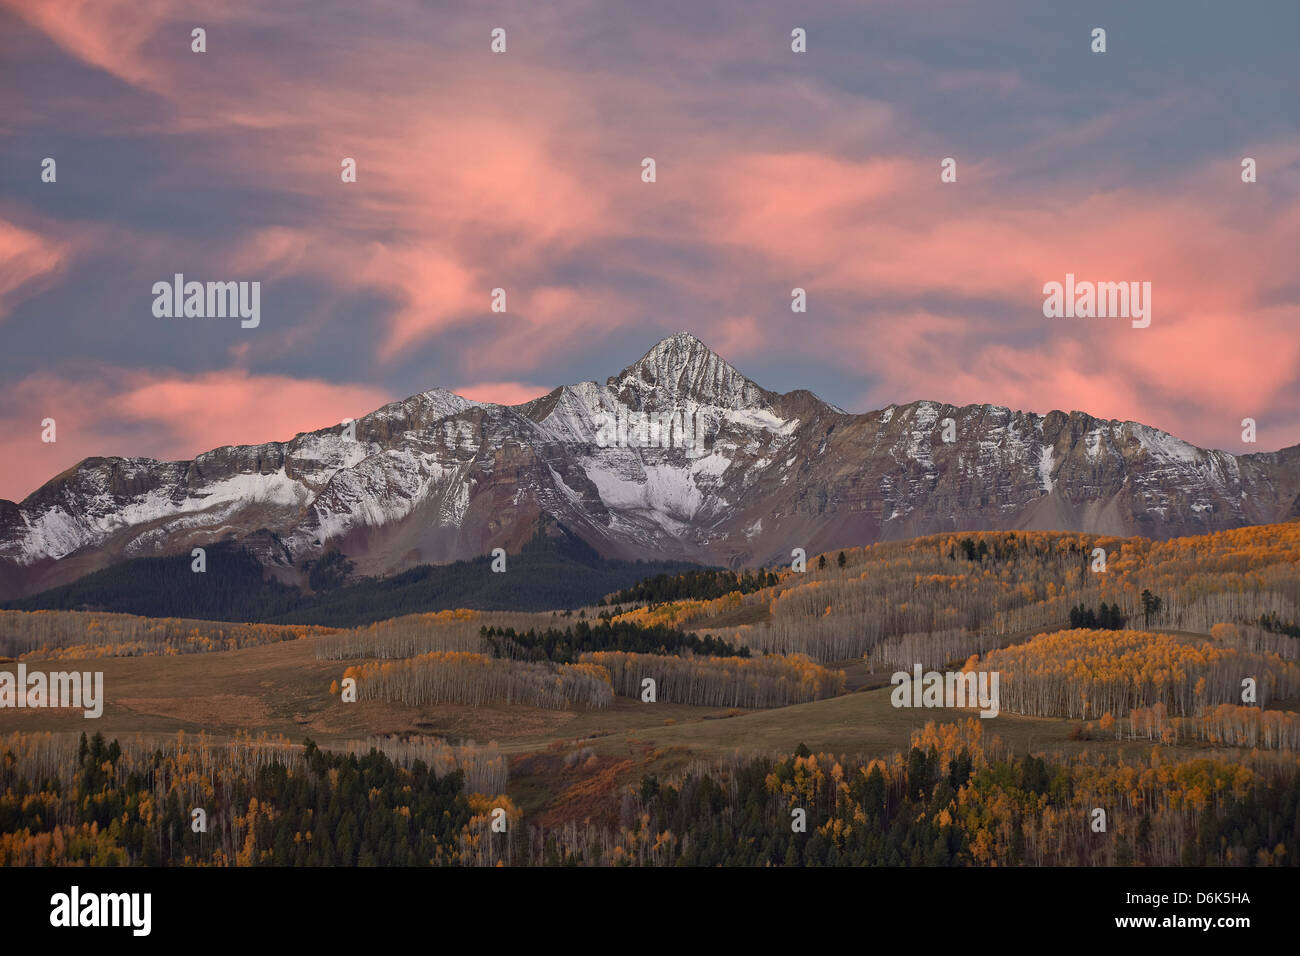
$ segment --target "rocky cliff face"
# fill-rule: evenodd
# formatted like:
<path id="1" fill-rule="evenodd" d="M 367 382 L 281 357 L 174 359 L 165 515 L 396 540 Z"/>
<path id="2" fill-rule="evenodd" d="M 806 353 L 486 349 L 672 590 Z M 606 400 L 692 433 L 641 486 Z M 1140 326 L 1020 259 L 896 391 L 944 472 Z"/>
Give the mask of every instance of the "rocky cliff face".
<path id="1" fill-rule="evenodd" d="M 1300 517 L 1300 447 L 1243 456 L 1203 450 L 1143 424 L 1095 419 L 1081 412 L 1036 414 L 987 405 L 956 407 L 923 401 L 859 415 L 848 414 L 803 390 L 777 395 L 756 385 L 692 336 L 679 332 L 606 382 L 564 386 L 527 404 L 509 407 L 472 402 L 438 388 L 383 407 L 352 424 L 299 435 L 289 442 L 217 449 L 182 463 L 132 458 L 89 458 L 18 503 L 0 501 L 0 596 L 11 597 L 58 585 L 123 558 L 179 552 L 231 537 L 246 544 L 279 576 L 295 580 L 303 563 L 333 541 L 368 575 L 517 548 L 547 514 L 608 557 L 681 559 L 728 565 L 785 563 L 794 547 L 815 551 L 953 529 L 1038 528 L 1168 537 Z"/>

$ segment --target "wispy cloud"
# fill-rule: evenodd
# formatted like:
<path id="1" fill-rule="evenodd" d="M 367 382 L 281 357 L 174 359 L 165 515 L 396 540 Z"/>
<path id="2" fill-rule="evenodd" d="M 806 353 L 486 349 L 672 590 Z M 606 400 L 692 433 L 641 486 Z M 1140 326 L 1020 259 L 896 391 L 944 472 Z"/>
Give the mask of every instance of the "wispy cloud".
<path id="1" fill-rule="evenodd" d="M 36 407 L 59 399 L 66 416 L 96 421 L 98 453 L 194 454 L 208 441 L 257 440 L 307 428 L 314 396 L 342 405 L 460 383 L 495 401 L 533 397 L 555 383 L 612 374 L 661 333 L 689 328 L 771 388 L 807 387 L 855 411 L 913 398 L 1072 409 L 1151 422 L 1197 442 L 1231 447 L 1243 415 L 1261 420 L 1261 447 L 1300 442 L 1300 298 L 1291 263 L 1300 233 L 1300 134 L 1230 83 L 1286 84 L 1287 59 L 1256 31 L 1220 50 L 1253 72 L 1210 77 L 1198 88 L 1159 79 L 1191 70 L 1136 11 L 1113 11 L 1114 32 L 1148 59 L 1087 60 L 1075 18 L 1018 1 L 950 5 L 941 18 L 908 3 L 833 3 L 806 11 L 763 2 L 615 9 L 582 0 L 547 5 L 450 3 L 437 17 L 415 0 L 370 4 L 233 2 L 211 9 L 161 1 L 0 0 L 0 16 L 49 42 L 5 50 L 44 79 L 24 87 L 12 130 L 28 155 L 30 183 L 0 186 L 0 313 L 6 336 L 6 398 L 49 384 L 34 406 L 5 402 L 0 433 L 29 436 Z M 261 279 L 265 320 L 255 334 L 150 324 L 147 289 L 177 270 L 202 279 Z M 1071 272 L 1085 278 L 1152 281 L 1156 316 L 1150 329 L 1043 318 L 1041 285 Z M 149 419 L 166 439 L 142 440 L 140 388 L 177 406 L 206 389 L 214 397 L 204 415 Z M 288 396 L 283 419 L 250 414 L 233 392 L 274 382 Z M 79 387 L 76 369 L 90 360 L 118 370 L 122 381 L 98 391 Z M 37 184 L 37 164 L 47 149 L 61 153 L 60 183 Z M 1248 149 L 1262 164 L 1259 184 L 1240 183 L 1237 164 Z M 0 491 L 28 491 L 50 463 L 42 459 Z M 809 27 L 809 54 L 789 52 L 794 22 Z M 508 54 L 489 53 L 488 29 L 506 25 Z M 939 159 L 958 159 L 958 184 L 939 183 Z M 807 288 L 809 312 L 790 313 L 791 287 Z M 208 54 L 190 53 L 192 27 L 208 29 Z M 657 159 L 658 182 L 640 182 L 642 157 Z M 358 182 L 340 182 L 342 158 L 357 159 Z M 489 310 L 496 287 L 507 290 L 508 312 Z M 100 406 L 136 425 L 110 428 Z"/>

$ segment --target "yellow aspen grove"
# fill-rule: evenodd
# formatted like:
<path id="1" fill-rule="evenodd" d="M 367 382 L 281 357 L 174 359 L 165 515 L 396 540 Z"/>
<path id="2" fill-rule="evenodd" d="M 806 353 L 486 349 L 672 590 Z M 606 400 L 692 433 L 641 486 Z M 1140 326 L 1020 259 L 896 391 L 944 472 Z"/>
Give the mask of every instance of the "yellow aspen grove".
<path id="1" fill-rule="evenodd" d="M 1242 674 L 1255 675 L 1261 705 L 1274 697 L 1290 697 L 1300 691 L 1300 666 L 1277 655 L 1256 653 L 1201 640 L 1145 632 L 1077 629 L 1042 635 L 1020 644 L 991 651 L 981 659 L 967 664 L 967 668 L 1000 672 L 1002 709 L 1030 715 L 1087 718 L 1108 714 L 1124 716 L 1132 709 L 1162 704 L 1172 715 L 1192 716 L 1203 706 L 1240 701 Z"/>

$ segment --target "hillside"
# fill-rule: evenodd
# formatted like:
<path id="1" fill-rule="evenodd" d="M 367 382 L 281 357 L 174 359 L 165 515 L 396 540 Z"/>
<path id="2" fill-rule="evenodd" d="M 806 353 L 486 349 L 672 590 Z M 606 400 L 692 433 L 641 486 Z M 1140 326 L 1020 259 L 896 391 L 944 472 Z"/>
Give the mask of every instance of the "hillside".
<path id="1" fill-rule="evenodd" d="M 0 613 L 0 641 L 27 669 L 92 669 L 104 675 L 103 713 L 90 728 L 102 735 L 95 767 L 162 752 L 164 761 L 207 760 L 243 803 L 212 803 L 224 827 L 252 826 L 241 776 L 249 766 L 279 763 L 287 775 L 376 772 L 375 798 L 401 816 L 400 786 L 427 786 L 420 767 L 432 767 L 458 823 L 431 843 L 386 842 L 343 826 L 321 836 L 321 850 L 296 849 L 304 812 L 289 788 L 264 792 L 266 818 L 252 838 L 190 846 L 174 834 L 159 844 L 144 837 L 147 813 L 85 852 L 124 862 L 201 851 L 210 862 L 356 862 L 360 856 L 453 863 L 697 863 L 1216 864 L 1288 862 L 1300 739 L 1300 522 L 1156 542 L 1051 532 L 949 534 L 881 544 L 810 559 L 808 571 L 749 578 L 692 571 L 673 580 L 656 574 L 619 596 L 687 595 L 654 604 L 595 606 L 566 614 L 461 610 L 396 617 L 349 629 L 153 619 L 85 612 Z M 72 848 L 99 818 L 66 802 L 62 792 L 107 784 L 75 748 L 88 723 L 77 710 L 0 708 L 0 751 L 14 755 L 12 777 L 33 793 L 58 774 L 63 790 L 40 797 L 61 816 L 38 821 L 17 802 L 9 809 L 32 833 L 0 832 L 0 853 L 17 862 L 51 858 L 54 828 Z M 914 667 L 1000 675 L 1000 706 L 990 719 L 965 706 L 899 707 L 894 672 Z M 491 807 L 502 807 L 527 838 L 508 845 L 479 838 Z M 1106 807 L 1114 838 L 1093 839 L 1061 822 Z M 807 810 L 809 828 L 792 841 L 786 823 L 792 808 Z M 1241 675 L 1256 683 L 1253 700 L 1242 700 Z M 1093 612 L 1093 624 L 1070 627 L 1083 607 Z M 346 680 L 356 681 L 355 703 L 340 692 Z M 1106 553 L 1105 570 L 1093 570 L 1097 547 Z M 725 581 L 737 590 L 712 597 Z"/>
<path id="2" fill-rule="evenodd" d="M 811 556 L 805 574 L 783 569 L 777 585 L 715 599 L 670 601 L 621 611 L 626 618 L 644 623 L 660 622 L 710 632 L 760 651 L 806 653 L 818 660 L 833 661 L 868 655 L 886 665 L 900 652 L 936 666 L 1042 632 L 1070 627 L 1072 609 L 1082 607 L 1096 614 L 1104 603 L 1133 627 L 1209 634 L 1216 622 L 1300 634 L 1300 521 L 1164 540 L 1053 532 L 979 532 L 930 536 Z M 1143 591 L 1159 601 L 1159 608 L 1143 606 Z M 1096 570 L 1098 549 L 1105 554 L 1104 570 Z"/>
<path id="3" fill-rule="evenodd" d="M 206 549 L 206 572 L 193 573 L 189 554 L 127 560 L 31 597 L 0 603 L 0 607 L 15 610 L 85 610 L 155 616 L 184 616 L 210 620 L 354 626 L 406 614 L 461 608 L 535 611 L 591 605 L 608 592 L 655 574 L 675 574 L 695 566 L 677 562 L 642 562 L 602 560 L 581 541 L 557 528 L 552 536 L 539 532 L 515 554 L 507 555 L 505 572 L 493 572 L 489 556 L 443 565 L 420 565 L 388 577 L 362 577 L 340 573 L 316 590 L 284 583 L 271 576 L 251 552 L 236 543 L 221 543 Z"/>

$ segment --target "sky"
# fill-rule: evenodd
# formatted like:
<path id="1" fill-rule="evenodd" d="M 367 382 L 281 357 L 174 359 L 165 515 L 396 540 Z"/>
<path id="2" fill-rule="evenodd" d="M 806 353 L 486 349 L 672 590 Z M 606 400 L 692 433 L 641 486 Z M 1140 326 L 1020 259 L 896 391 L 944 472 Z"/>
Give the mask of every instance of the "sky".
<path id="1" fill-rule="evenodd" d="M 0 497 L 18 500 L 88 455 L 189 458 L 212 447 L 286 439 L 436 386 L 479 400 L 518 403 L 573 381 L 605 381 L 669 333 L 688 330 L 766 389 L 806 388 L 854 413 L 918 399 L 1137 420 L 1227 452 L 1269 451 L 1300 442 L 1300 71 L 1294 52 L 1300 6 L 1290 0 L 1071 3 L 1036 0 L 521 2 L 406 0 L 286 0 L 189 4 L 164 0 L 0 0 Z M 1151 282 L 1151 326 L 1137 330 L 1124 318 L 1045 318 L 1043 286 L 1070 273 L 1082 280 Z M 153 285 L 178 273 L 188 280 L 261 282 L 261 324 L 244 329 L 237 319 L 155 317 Z M 1245 417 L 1257 420 L 1257 444 L 1241 442 Z M 791 312 L 794 287 L 806 289 L 807 312 Z M 1257 182 L 1242 182 L 1242 158 L 1256 160 Z M 343 158 L 356 159 L 356 182 L 342 182 Z M 942 182 L 940 162 L 956 160 L 956 182 Z M 492 289 L 506 290 L 506 312 L 492 312 Z M 806 53 L 791 50 L 793 29 L 806 30 Z M 206 30 L 206 52 L 192 51 L 193 28 Z M 506 52 L 491 51 L 493 29 L 505 30 Z M 56 420 L 56 442 L 41 441 L 45 418 Z M 44 158 L 56 160 L 56 181 L 42 182 Z M 643 158 L 655 159 L 656 181 L 642 181 Z M 1091 50 L 1096 27 L 1106 30 L 1106 52 Z"/>

